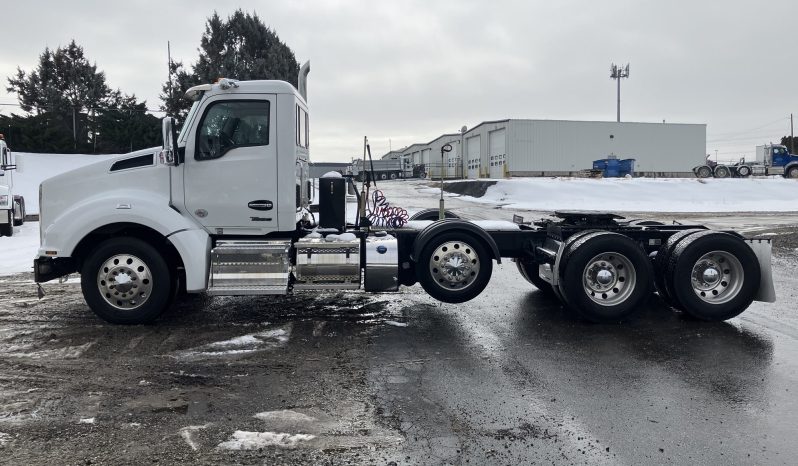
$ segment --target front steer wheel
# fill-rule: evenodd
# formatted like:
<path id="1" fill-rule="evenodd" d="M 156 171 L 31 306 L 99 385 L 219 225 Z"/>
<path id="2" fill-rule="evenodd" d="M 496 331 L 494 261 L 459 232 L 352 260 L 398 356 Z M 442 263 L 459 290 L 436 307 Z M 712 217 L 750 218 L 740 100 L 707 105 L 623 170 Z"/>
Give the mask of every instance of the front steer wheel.
<path id="1" fill-rule="evenodd" d="M 428 241 L 421 250 L 416 265 L 416 274 L 421 285 L 430 296 L 440 301 L 450 303 L 460 303 L 471 300 L 482 292 L 489 282 L 492 271 L 492 257 L 483 243 L 471 235 L 459 232 L 451 232 L 438 235 Z"/>
<path id="2" fill-rule="evenodd" d="M 169 305 L 172 295 L 173 280 L 166 262 L 158 251 L 151 245 L 137 238 L 122 237 L 110 239 L 103 242 L 86 258 L 81 269 L 81 286 L 84 297 L 90 308 L 101 318 L 111 323 L 120 324 L 140 324 L 149 323 L 156 319 Z"/>

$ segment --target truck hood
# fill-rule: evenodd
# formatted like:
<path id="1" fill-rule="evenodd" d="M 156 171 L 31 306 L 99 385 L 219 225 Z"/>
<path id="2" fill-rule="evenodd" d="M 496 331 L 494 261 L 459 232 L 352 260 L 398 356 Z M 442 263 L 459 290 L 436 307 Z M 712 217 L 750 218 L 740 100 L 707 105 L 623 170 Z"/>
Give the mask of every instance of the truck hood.
<path id="1" fill-rule="evenodd" d="M 148 196 L 162 198 L 167 204 L 170 196 L 169 167 L 159 163 L 158 156 L 159 148 L 151 148 L 96 162 L 47 179 L 41 183 L 40 190 L 44 194 L 40 208 L 40 219 L 42 228 L 56 220 L 60 213 L 64 212 L 77 205 L 98 198 L 107 199 L 109 204 L 124 203 L 127 193 L 146 191 Z"/>

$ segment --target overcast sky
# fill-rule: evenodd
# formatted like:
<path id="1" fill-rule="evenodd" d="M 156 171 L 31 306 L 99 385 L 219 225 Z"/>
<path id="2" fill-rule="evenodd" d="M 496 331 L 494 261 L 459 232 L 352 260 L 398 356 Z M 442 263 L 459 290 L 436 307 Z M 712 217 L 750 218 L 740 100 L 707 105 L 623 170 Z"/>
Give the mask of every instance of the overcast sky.
<path id="1" fill-rule="evenodd" d="M 622 121 L 707 123 L 707 152 L 729 159 L 753 153 L 755 144 L 777 142 L 790 131 L 789 113 L 798 113 L 798 41 L 793 24 L 798 15 L 796 0 L 740 1 L 465 1 L 207 1 L 33 1 L 3 7 L 0 103 L 17 103 L 15 95 L 5 93 L 6 78 L 18 67 L 30 72 L 45 47 L 56 48 L 74 39 L 106 75 L 109 85 L 147 100 L 148 107 L 158 109 L 160 87 L 166 79 L 166 41 L 171 41 L 173 59 L 194 63 L 206 18 L 215 10 L 225 18 L 237 8 L 256 13 L 293 49 L 300 63 L 310 59 L 309 101 L 311 116 L 311 158 L 316 161 L 348 160 L 362 154 L 362 137 L 368 134 L 375 156 L 399 148 L 487 120 L 513 118 L 591 120 L 615 121 L 616 89 L 609 77 L 610 63 L 631 63 L 631 77 L 621 83 Z"/>

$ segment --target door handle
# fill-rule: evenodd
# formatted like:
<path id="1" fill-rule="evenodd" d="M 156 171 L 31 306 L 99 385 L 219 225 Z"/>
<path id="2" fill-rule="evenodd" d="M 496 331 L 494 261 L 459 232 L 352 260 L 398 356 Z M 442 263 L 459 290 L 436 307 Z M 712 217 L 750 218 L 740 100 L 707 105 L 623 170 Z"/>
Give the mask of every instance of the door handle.
<path id="1" fill-rule="evenodd" d="M 248 207 L 254 210 L 267 211 L 273 209 L 273 202 L 268 200 L 255 200 L 248 203 Z"/>

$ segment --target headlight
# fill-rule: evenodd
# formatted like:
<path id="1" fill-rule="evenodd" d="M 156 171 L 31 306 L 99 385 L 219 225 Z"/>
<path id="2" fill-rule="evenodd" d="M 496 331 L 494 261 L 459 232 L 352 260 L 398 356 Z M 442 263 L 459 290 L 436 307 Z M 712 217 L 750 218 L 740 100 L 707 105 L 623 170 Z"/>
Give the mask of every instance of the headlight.
<path id="1" fill-rule="evenodd" d="M 0 195 L 0 206 L 7 206 L 9 203 L 9 196 L 7 195 Z"/>

